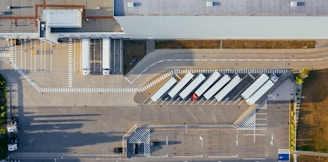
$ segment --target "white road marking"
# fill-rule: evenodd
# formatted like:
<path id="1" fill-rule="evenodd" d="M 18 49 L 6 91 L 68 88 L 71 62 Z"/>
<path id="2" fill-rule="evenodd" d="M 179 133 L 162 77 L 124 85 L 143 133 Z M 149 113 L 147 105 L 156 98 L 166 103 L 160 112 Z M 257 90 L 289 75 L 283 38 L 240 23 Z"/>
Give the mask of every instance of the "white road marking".
<path id="1" fill-rule="evenodd" d="M 229 98 L 229 97 L 225 99 L 221 104 L 222 106 Z"/>
<path id="2" fill-rule="evenodd" d="M 256 123 L 256 126 L 267 126 L 267 123 Z"/>
<path id="3" fill-rule="evenodd" d="M 228 156 L 208 156 L 208 158 L 213 158 L 222 159 L 233 158 L 237 158 L 238 156 L 238 154 L 234 155 Z"/>
<path id="4" fill-rule="evenodd" d="M 239 101 L 241 100 L 241 97 L 240 97 L 232 104 L 234 105 Z"/>
<path id="5" fill-rule="evenodd" d="M 203 154 L 199 155 L 191 156 L 172 156 L 175 158 L 202 158 L 203 156 Z"/>
<path id="6" fill-rule="evenodd" d="M 203 97 L 202 98 L 201 97 L 197 103 L 198 104 L 202 101 Z"/>
<path id="7" fill-rule="evenodd" d="M 266 134 L 243 134 L 243 136 L 266 136 Z"/>
<path id="8" fill-rule="evenodd" d="M 266 160 L 266 158 L 243 158 L 243 160 Z"/>
<path id="9" fill-rule="evenodd" d="M 172 104 L 174 105 L 178 100 L 175 100 Z"/>

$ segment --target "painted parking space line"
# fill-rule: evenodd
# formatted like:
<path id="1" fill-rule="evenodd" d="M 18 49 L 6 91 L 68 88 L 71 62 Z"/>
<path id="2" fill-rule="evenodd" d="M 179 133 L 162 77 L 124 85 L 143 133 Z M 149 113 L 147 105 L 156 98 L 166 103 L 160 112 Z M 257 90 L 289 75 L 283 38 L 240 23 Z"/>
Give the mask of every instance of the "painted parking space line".
<path id="1" fill-rule="evenodd" d="M 173 101 L 175 102 L 171 103 L 174 105 L 178 100 L 179 99 Z"/>
<path id="2" fill-rule="evenodd" d="M 226 105 L 230 105 L 231 104 L 233 100 L 231 100 L 227 102 Z"/>
<path id="3" fill-rule="evenodd" d="M 262 160 L 266 160 L 266 158 L 243 158 L 243 160 L 249 160 L 247 161 L 255 160 L 253 161 Z"/>
<path id="4" fill-rule="evenodd" d="M 266 134 L 243 134 L 243 136 L 266 136 Z"/>
<path id="5" fill-rule="evenodd" d="M 201 97 L 197 103 L 198 104 L 203 100 L 203 96 L 202 99 Z"/>
<path id="6" fill-rule="evenodd" d="M 223 105 L 227 100 L 228 102 L 229 97 L 227 97 L 226 100 L 225 100 L 220 104 Z"/>
<path id="7" fill-rule="evenodd" d="M 241 97 L 240 97 L 232 104 L 234 105 L 241 100 Z"/>
<path id="8" fill-rule="evenodd" d="M 208 158 L 210 158 L 223 159 L 234 158 L 238 158 L 238 154 L 234 155 L 228 156 L 208 156 Z"/>
<path id="9" fill-rule="evenodd" d="M 169 97 L 167 104 L 166 102 L 166 105 L 169 105 L 171 101 Z"/>
<path id="10" fill-rule="evenodd" d="M 188 104 L 191 100 L 190 97 L 184 104 L 184 105 Z"/>
<path id="11" fill-rule="evenodd" d="M 204 100 L 204 102 L 200 105 L 203 105 L 209 100 Z"/>
<path id="12" fill-rule="evenodd" d="M 245 101 L 246 100 L 241 100 L 241 102 L 237 105 L 240 105 L 244 103 Z"/>
<path id="13" fill-rule="evenodd" d="M 177 101 L 179 101 L 177 105 L 181 105 L 183 102 L 183 100 L 179 98 Z"/>
<path id="14" fill-rule="evenodd" d="M 212 104 L 215 100 L 214 98 L 212 101 L 211 100 L 209 104 L 212 105 Z"/>

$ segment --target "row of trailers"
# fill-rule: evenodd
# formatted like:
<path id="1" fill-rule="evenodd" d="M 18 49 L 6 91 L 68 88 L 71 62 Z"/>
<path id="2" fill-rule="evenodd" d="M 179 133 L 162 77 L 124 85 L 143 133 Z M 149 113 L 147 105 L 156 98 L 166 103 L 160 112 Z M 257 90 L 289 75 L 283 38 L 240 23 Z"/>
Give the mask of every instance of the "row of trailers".
<path id="1" fill-rule="evenodd" d="M 187 99 L 189 96 L 192 100 L 196 100 L 200 97 L 204 97 L 207 101 L 214 97 L 216 100 L 220 101 L 239 84 L 243 80 L 237 74 L 232 77 L 228 74 L 220 74 L 219 72 L 215 71 L 207 78 L 202 74 L 195 75 L 189 72 L 179 81 L 174 77 L 170 78 L 164 85 L 151 96 L 151 99 L 154 103 L 167 93 L 169 97 L 174 98 L 178 96 L 182 99 Z M 250 105 L 254 104 L 271 88 L 278 79 L 274 74 L 271 78 L 271 80 L 267 74 L 262 74 L 244 91 L 243 91 L 241 95 L 246 101 Z"/>
<path id="2" fill-rule="evenodd" d="M 82 71 L 83 75 L 90 75 L 90 71 L 91 67 L 90 66 L 90 39 L 86 38 L 83 38 L 82 41 Z M 110 38 L 103 38 L 102 41 L 102 69 L 103 75 L 109 75 L 110 73 Z"/>

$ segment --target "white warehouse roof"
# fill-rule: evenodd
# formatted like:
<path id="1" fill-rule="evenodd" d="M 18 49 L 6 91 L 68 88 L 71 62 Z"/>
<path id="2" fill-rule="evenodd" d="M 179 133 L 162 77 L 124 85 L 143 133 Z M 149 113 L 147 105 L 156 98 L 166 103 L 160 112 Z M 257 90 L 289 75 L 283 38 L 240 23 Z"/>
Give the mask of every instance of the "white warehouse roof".
<path id="1" fill-rule="evenodd" d="M 82 26 L 82 15 L 81 10 L 77 9 L 47 9 L 43 11 L 43 21 L 46 21 L 46 26 L 58 28 L 81 28 Z"/>
<path id="2" fill-rule="evenodd" d="M 310 16 L 116 16 L 115 18 L 126 34 L 126 38 L 143 38 L 166 39 L 328 39 L 328 17 Z"/>

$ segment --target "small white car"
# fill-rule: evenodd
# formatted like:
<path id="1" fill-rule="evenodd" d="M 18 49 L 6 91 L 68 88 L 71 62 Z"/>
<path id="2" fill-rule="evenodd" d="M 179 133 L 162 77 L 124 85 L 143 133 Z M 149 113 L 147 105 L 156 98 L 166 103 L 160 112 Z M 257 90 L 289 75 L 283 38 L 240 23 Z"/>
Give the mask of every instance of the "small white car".
<path id="1" fill-rule="evenodd" d="M 18 149 L 17 144 L 8 144 L 8 151 L 13 152 L 11 151 L 16 151 Z"/>

